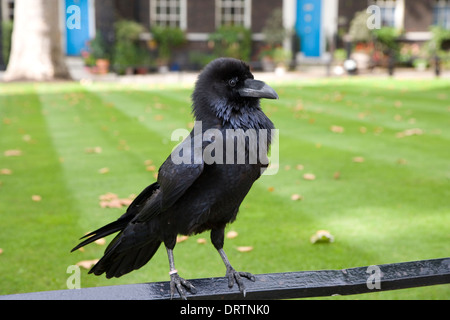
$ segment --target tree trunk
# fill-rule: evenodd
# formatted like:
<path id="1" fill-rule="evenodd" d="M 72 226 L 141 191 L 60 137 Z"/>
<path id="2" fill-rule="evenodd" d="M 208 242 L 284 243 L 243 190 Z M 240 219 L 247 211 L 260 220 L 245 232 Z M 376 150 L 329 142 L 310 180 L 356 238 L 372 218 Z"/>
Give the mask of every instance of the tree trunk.
<path id="1" fill-rule="evenodd" d="M 4 78 L 5 81 L 27 80 L 36 81 L 45 81 L 57 79 L 70 79 L 70 75 L 63 56 L 61 42 L 61 35 L 59 21 L 60 12 L 58 0 L 15 0 L 14 24 L 13 29 L 11 53 L 9 63 Z"/>

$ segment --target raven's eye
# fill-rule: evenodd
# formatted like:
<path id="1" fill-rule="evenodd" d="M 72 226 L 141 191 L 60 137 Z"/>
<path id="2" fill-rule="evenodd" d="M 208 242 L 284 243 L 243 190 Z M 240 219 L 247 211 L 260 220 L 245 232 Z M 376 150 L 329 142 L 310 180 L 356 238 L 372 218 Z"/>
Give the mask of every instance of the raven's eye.
<path id="1" fill-rule="evenodd" d="M 237 79 L 235 78 L 231 79 L 228 81 L 229 86 L 231 87 L 235 87 L 237 83 Z"/>

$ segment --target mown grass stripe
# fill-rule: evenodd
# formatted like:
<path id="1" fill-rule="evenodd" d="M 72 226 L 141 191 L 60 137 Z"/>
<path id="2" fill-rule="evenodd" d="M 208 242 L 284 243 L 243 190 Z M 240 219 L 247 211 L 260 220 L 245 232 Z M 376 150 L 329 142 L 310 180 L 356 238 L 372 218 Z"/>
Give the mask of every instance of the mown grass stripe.
<path id="1" fill-rule="evenodd" d="M 23 85 L 12 84 L 2 85 L 4 90 L 15 93 L 10 95 L 0 94 L 0 153 L 0 167 L 12 170 L 12 175 L 0 175 L 0 210 L 2 219 L 0 237 L 0 246 L 4 251 L 1 257 L 0 269 L 1 277 L 0 294 L 45 290 L 50 287 L 65 289 L 66 270 L 70 262 L 67 253 L 78 217 L 67 189 L 58 154 L 53 147 L 41 104 L 32 84 Z M 21 155 L 14 157 L 5 157 L 4 152 L 10 149 L 21 150 Z"/>
<path id="2" fill-rule="evenodd" d="M 45 88 L 40 87 L 40 98 L 43 103 L 48 125 L 52 133 L 53 142 L 62 162 L 66 182 L 76 205 L 78 213 L 77 229 L 84 230 L 73 239 L 72 246 L 76 244 L 78 237 L 116 219 L 123 213 L 125 209 L 104 209 L 99 206 L 99 196 L 108 192 L 116 193 L 120 197 L 125 198 L 132 194 L 138 194 L 142 189 L 155 180 L 156 169 L 152 171 L 147 171 L 145 161 L 151 159 L 156 167 L 164 160 L 168 152 L 161 152 L 160 137 L 133 119 L 125 115 L 112 104 L 103 100 L 96 94 L 86 90 L 80 86 L 71 87 L 69 91 L 63 85 L 60 92 L 46 93 Z M 85 286 L 92 286 L 104 284 L 123 283 L 129 282 L 133 278 L 139 277 L 139 272 L 129 277 L 108 282 L 104 277 L 85 276 L 83 280 Z M 75 262 L 79 260 L 88 260 L 101 257 L 104 247 L 92 245 L 83 253 L 77 252 L 71 255 Z M 108 168 L 109 172 L 102 174 L 98 171 L 103 168 Z M 163 263 L 160 268 L 167 266 Z"/>

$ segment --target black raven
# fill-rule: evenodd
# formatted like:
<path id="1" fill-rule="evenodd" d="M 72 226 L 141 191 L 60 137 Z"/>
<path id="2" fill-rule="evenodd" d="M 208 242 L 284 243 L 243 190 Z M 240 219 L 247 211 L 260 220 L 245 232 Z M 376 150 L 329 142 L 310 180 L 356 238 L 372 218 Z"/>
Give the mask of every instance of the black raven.
<path id="1" fill-rule="evenodd" d="M 242 294 L 246 293 L 242 277 L 255 281 L 253 274 L 245 272 L 237 272 L 231 265 L 223 249 L 225 225 L 235 220 L 240 205 L 253 184 L 268 165 L 267 150 L 270 144 L 273 124 L 260 108 L 260 98 L 278 99 L 277 93 L 262 81 L 255 80 L 247 64 L 239 60 L 228 58 L 219 58 L 207 65 L 198 77 L 192 97 L 195 126 L 191 133 L 180 145 L 188 148 L 176 148 L 161 166 L 158 172 L 157 181 L 146 188 L 135 198 L 124 214 L 115 221 L 88 234 L 81 239 L 87 238 L 73 249 L 73 251 L 109 234 L 119 232 L 107 247 L 103 256 L 92 268 L 89 272 L 98 275 L 105 273 L 107 278 L 118 277 L 140 268 L 150 260 L 163 241 L 169 258 L 171 296 L 172 299 L 176 288 L 182 298 L 186 299 L 186 289 L 195 294 L 196 289 L 187 281 L 179 276 L 174 263 L 173 252 L 176 242 L 177 235 L 192 235 L 211 229 L 211 240 L 225 264 L 230 289 L 236 282 Z M 251 147 L 251 135 L 246 133 L 252 131 L 256 134 L 257 149 Z M 238 149 L 235 143 L 240 138 L 238 130 L 244 138 L 244 149 Z M 198 147 L 198 137 L 200 137 L 200 158 L 195 150 L 196 142 Z M 216 161 L 207 161 L 203 154 L 208 150 L 208 156 Z M 251 161 L 251 150 L 256 150 L 257 156 Z M 240 153 L 245 153 L 244 161 L 239 161 Z M 234 143 L 225 151 L 230 140 Z M 180 155 L 185 161 L 178 163 Z M 265 139 L 260 133 L 269 134 Z M 229 157 L 230 149 L 235 153 Z M 211 129 L 213 134 L 205 135 Z"/>

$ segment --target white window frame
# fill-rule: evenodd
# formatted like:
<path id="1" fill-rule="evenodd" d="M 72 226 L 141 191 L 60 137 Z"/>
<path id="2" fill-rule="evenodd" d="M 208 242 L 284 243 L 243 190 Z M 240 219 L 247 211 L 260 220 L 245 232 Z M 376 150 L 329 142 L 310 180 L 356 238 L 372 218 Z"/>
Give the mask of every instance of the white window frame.
<path id="1" fill-rule="evenodd" d="M 150 0 L 150 22 L 152 26 L 164 26 L 173 27 L 177 24 L 171 22 L 179 22 L 180 29 L 185 30 L 187 29 L 187 0 Z M 167 14 L 157 13 L 157 9 L 158 5 L 162 4 L 166 7 L 175 7 L 178 2 L 180 7 L 179 10 L 179 14 L 175 13 L 170 13 L 167 17 Z M 166 22 L 163 24 L 159 23 L 162 21 Z"/>
<path id="2" fill-rule="evenodd" d="M 404 20 L 404 0 L 370 0 L 368 5 L 375 5 L 379 7 L 381 12 L 381 17 L 383 24 L 388 21 L 388 26 L 393 27 L 400 29 L 403 28 Z"/>
<path id="3" fill-rule="evenodd" d="M 234 2 L 237 1 L 242 2 L 242 6 L 239 7 L 243 9 L 242 17 L 238 20 L 235 19 L 235 17 L 226 17 L 225 21 L 233 21 L 237 25 L 241 25 L 247 28 L 251 28 L 251 18 L 252 0 L 215 0 L 216 2 L 216 15 L 215 19 L 216 23 L 216 27 L 218 28 L 225 24 L 223 22 L 222 8 L 225 7 L 231 8 Z"/>
<path id="4" fill-rule="evenodd" d="M 450 29 L 450 0 L 435 0 L 433 7 L 433 24 L 441 26 L 446 29 Z"/>

